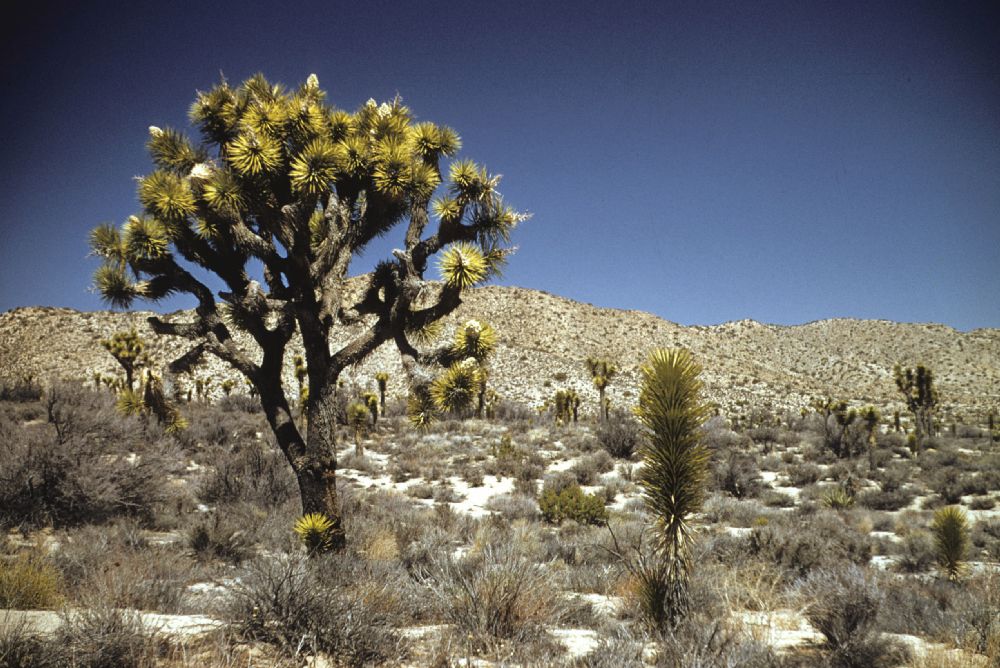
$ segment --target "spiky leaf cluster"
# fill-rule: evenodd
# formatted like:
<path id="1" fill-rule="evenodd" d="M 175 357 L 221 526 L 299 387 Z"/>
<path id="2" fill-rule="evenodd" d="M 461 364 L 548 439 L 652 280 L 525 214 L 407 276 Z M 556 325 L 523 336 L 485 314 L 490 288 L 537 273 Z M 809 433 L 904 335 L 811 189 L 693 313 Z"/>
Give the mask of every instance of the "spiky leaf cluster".
<path id="1" fill-rule="evenodd" d="M 429 390 L 426 386 L 418 386 L 411 389 L 407 399 L 407 415 L 411 425 L 420 430 L 427 430 L 438 418 L 438 409 L 436 403 Z"/>
<path id="2" fill-rule="evenodd" d="M 481 363 L 485 362 L 494 351 L 497 344 L 497 338 L 496 331 L 488 323 L 484 323 L 474 319 L 470 319 L 457 328 L 455 338 L 450 351 L 453 358 L 458 359 L 472 358 Z"/>
<path id="3" fill-rule="evenodd" d="M 327 516 L 321 513 L 309 513 L 299 518 L 292 528 L 311 556 L 329 552 L 332 548 L 334 540 L 334 524 Z"/>
<path id="4" fill-rule="evenodd" d="M 469 409 L 479 393 L 483 379 L 483 371 L 472 357 L 462 361 L 454 363 L 432 382 L 430 388 L 430 394 L 438 410 L 442 412 L 461 413 Z"/>
<path id="5" fill-rule="evenodd" d="M 699 430 L 708 412 L 700 397 L 701 383 L 699 376 L 701 370 L 688 351 L 681 349 L 661 350 L 653 352 L 641 370 L 642 383 L 636 415 L 647 429 L 647 438 L 641 450 L 644 463 L 640 476 L 640 482 L 645 502 L 656 522 L 659 548 L 672 560 L 682 564 L 687 558 L 687 548 L 690 532 L 689 518 L 700 509 L 706 492 L 705 483 L 708 474 L 709 452 L 700 441 Z"/>
<path id="6" fill-rule="evenodd" d="M 947 506 L 936 511 L 932 523 L 932 533 L 934 537 L 938 563 L 944 574 L 949 580 L 956 581 L 960 578 L 969 547 L 969 529 L 967 515 L 961 507 L 955 506 Z"/>

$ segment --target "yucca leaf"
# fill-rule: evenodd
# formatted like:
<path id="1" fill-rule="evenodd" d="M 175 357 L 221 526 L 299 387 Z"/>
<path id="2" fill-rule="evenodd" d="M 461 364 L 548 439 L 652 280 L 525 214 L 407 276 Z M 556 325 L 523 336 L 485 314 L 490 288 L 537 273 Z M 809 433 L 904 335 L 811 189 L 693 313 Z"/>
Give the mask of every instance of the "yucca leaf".
<path id="1" fill-rule="evenodd" d="M 248 129 L 238 136 L 227 145 L 227 156 L 230 164 L 239 173 L 246 176 L 253 176 L 274 171 L 280 166 L 282 158 L 282 151 L 280 143 L 265 134 L 259 134 Z"/>
<path id="2" fill-rule="evenodd" d="M 489 267 L 482 252 L 473 245 L 466 243 L 456 243 L 443 252 L 439 263 L 442 279 L 450 286 L 463 290 L 473 286 L 487 278 Z"/>
<path id="3" fill-rule="evenodd" d="M 176 223 L 182 221 L 188 216 L 195 212 L 195 199 L 187 182 L 178 175 L 171 172 L 160 169 L 141 179 L 139 185 L 139 199 L 146 211 L 152 216 L 166 223 Z"/>
<path id="4" fill-rule="evenodd" d="M 151 127 L 147 148 L 151 155 L 155 164 L 161 168 L 182 175 L 187 174 L 197 164 L 203 162 L 207 159 L 207 154 L 203 148 L 193 146 L 189 140 L 181 133 L 169 128 L 163 129 Z"/>
<path id="5" fill-rule="evenodd" d="M 104 301 L 114 308 L 119 308 L 128 309 L 138 295 L 135 285 L 126 272 L 125 267 L 119 264 L 104 264 L 96 270 L 94 276 L 94 287 Z"/>
<path id="6" fill-rule="evenodd" d="M 289 176 L 293 189 L 297 192 L 309 195 L 318 195 L 329 190 L 331 182 L 336 175 L 337 153 L 332 142 L 324 138 L 312 141 L 292 160 Z"/>

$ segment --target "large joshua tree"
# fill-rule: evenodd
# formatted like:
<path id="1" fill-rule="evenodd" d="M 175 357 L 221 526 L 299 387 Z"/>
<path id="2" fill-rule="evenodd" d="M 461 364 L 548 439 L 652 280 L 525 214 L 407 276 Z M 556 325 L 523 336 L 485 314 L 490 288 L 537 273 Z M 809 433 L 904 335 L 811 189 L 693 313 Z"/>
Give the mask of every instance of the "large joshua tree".
<path id="1" fill-rule="evenodd" d="M 149 321 L 155 333 L 186 339 L 240 371 L 256 390 L 275 438 L 297 477 L 304 513 L 322 513 L 331 519 L 335 544 L 344 544 L 337 503 L 334 396 L 340 374 L 387 342 L 395 343 L 407 372 L 417 377 L 423 360 L 406 335 L 426 327 L 457 308 L 462 291 L 495 275 L 505 256 L 509 232 L 525 217 L 506 206 L 497 190 L 499 178 L 469 160 L 443 161 L 456 155 L 460 141 L 454 130 L 428 122 L 417 123 L 399 100 L 381 104 L 370 101 L 352 114 L 329 106 L 314 74 L 296 89 L 287 89 L 256 75 L 235 88 L 224 82 L 197 96 L 189 116 L 202 135 L 198 145 L 174 130 L 151 127 L 148 147 L 156 169 L 138 181 L 143 213 L 129 218 L 120 229 L 106 224 L 92 231 L 91 246 L 104 261 L 95 274 L 95 286 L 111 306 L 127 308 L 137 299 L 157 300 L 173 293 L 187 293 L 198 302 L 191 319 L 151 317 Z M 296 426 L 281 378 L 288 344 L 296 329 L 301 335 L 308 378 L 305 434 Z M 374 239 L 403 224 L 402 246 L 365 278 L 359 290 L 349 290 L 346 281 L 350 260 Z M 442 283 L 424 279 L 430 258 L 441 251 Z M 216 294 L 199 278 L 208 271 L 225 286 Z M 348 342 L 331 350 L 332 340 Z M 263 267 L 258 280 L 252 267 Z"/>

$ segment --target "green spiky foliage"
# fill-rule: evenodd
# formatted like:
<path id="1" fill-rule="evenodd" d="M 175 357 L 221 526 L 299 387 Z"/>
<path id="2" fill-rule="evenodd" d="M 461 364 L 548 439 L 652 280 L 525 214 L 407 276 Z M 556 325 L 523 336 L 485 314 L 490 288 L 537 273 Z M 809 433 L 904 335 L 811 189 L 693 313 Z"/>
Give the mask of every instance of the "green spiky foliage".
<path id="1" fill-rule="evenodd" d="M 956 581 L 961 577 L 970 542 L 968 519 L 964 510 L 958 506 L 949 506 L 939 509 L 935 512 L 932 523 L 932 534 L 934 538 L 938 562 L 944 575 L 951 581 Z"/>
<path id="2" fill-rule="evenodd" d="M 438 409 L 427 385 L 415 385 L 411 390 L 407 399 L 407 416 L 412 426 L 422 431 L 426 431 L 438 419 Z"/>
<path id="3" fill-rule="evenodd" d="M 851 457 L 854 453 L 845 438 L 851 425 L 858 419 L 858 413 L 855 409 L 851 409 L 846 401 L 838 400 L 828 397 L 812 399 L 811 405 L 820 417 L 824 435 L 824 445 L 828 448 L 839 458 Z"/>
<path id="4" fill-rule="evenodd" d="M 374 377 L 378 386 L 379 396 L 379 406 L 381 415 L 385 416 L 386 410 L 386 400 L 387 386 L 390 376 L 388 372 L 382 371 L 376 373 Z"/>
<path id="5" fill-rule="evenodd" d="M 497 343 L 496 333 L 492 326 L 471 318 L 457 328 L 455 338 L 449 351 L 447 357 L 453 360 L 475 360 L 479 368 L 476 417 L 482 418 L 484 414 L 489 374 L 488 361 L 495 351 Z"/>
<path id="6" fill-rule="evenodd" d="M 468 412 L 474 401 L 480 394 L 483 382 L 483 370 L 474 358 L 468 358 L 450 366 L 430 384 L 429 392 L 438 411 L 444 413 L 452 413 L 460 416 Z"/>
<path id="7" fill-rule="evenodd" d="M 593 357 L 588 357 L 585 362 L 587 370 L 595 387 L 599 393 L 599 418 L 605 421 L 609 419 L 609 406 L 606 397 L 606 389 L 611 380 L 617 375 L 618 369 L 616 365 L 610 361 Z"/>
<path id="8" fill-rule="evenodd" d="M 134 328 L 128 331 L 115 332 L 109 339 L 102 339 L 100 343 L 114 358 L 126 373 L 126 385 L 129 390 L 134 389 L 134 376 L 136 370 L 149 362 L 148 356 L 145 352 L 145 344 Z"/>
<path id="9" fill-rule="evenodd" d="M 648 619 L 658 628 L 677 622 L 687 609 L 686 583 L 690 569 L 691 517 L 700 510 L 705 496 L 710 456 L 708 449 L 700 442 L 700 427 L 708 415 L 708 408 L 701 400 L 700 368 L 688 351 L 681 349 L 661 349 L 653 352 L 641 369 L 642 382 L 636 414 L 648 431 L 641 449 L 644 464 L 638 477 L 644 501 L 654 519 L 655 545 L 660 566 L 649 572 L 662 576 L 663 580 L 653 588 L 659 594 L 643 603 Z"/>
<path id="10" fill-rule="evenodd" d="M 358 456 L 363 456 L 364 452 L 362 441 L 362 436 L 366 429 L 371 414 L 368 405 L 364 402 L 355 401 L 350 403 L 346 409 L 346 417 L 348 426 L 353 432 L 355 443 L 355 454 Z"/>
<path id="11" fill-rule="evenodd" d="M 316 556 L 330 551 L 335 547 L 337 540 L 335 523 L 323 513 L 309 513 L 300 517 L 293 526 L 293 530 L 305 547 L 309 556 Z"/>
<path id="12" fill-rule="evenodd" d="M 225 396 L 230 396 L 232 392 L 235 387 L 235 380 L 227 379 L 222 382 L 220 386 Z"/>
<path id="13" fill-rule="evenodd" d="M 865 429 L 869 460 L 869 470 L 873 472 L 876 468 L 875 455 L 875 451 L 877 443 L 876 436 L 877 430 L 882 418 L 881 413 L 873 406 L 866 406 L 859 411 L 858 415 Z"/>
<path id="14" fill-rule="evenodd" d="M 822 497 L 823 505 L 833 510 L 845 510 L 854 506 L 856 499 L 852 489 L 848 487 L 839 485 Z"/>
<path id="15" fill-rule="evenodd" d="M 558 423 L 567 424 L 572 420 L 575 424 L 578 418 L 578 410 L 580 403 L 580 399 L 578 393 L 572 389 L 560 390 L 556 392 L 553 398 L 553 406 L 555 418 Z"/>
<path id="16" fill-rule="evenodd" d="M 170 129 L 150 128 L 149 148 L 153 170 L 139 179 L 138 194 L 143 211 L 118 228 L 104 224 L 93 231 L 90 244 L 103 263 L 94 274 L 95 287 L 112 306 L 126 308 L 138 299 L 155 300 L 177 293 L 196 300 L 193 318 L 150 319 L 156 334 L 180 337 L 230 365 L 253 383 L 277 442 L 297 477 L 304 513 L 322 512 L 340 529 L 336 482 L 336 386 L 341 374 L 388 341 L 397 347 L 408 377 L 423 363 L 411 333 L 425 331 L 460 305 L 463 291 L 497 274 L 506 258 L 511 231 L 526 217 L 506 205 L 498 190 L 500 178 L 479 164 L 455 157 L 461 143 L 454 130 L 428 121 L 415 122 L 413 113 L 398 99 L 379 104 L 371 99 L 352 113 L 332 106 L 315 76 L 290 89 L 257 75 L 236 86 L 224 81 L 197 96 L 189 114 L 200 140 Z M 302 390 L 304 421 L 294 421 L 281 376 L 289 343 L 294 332 L 301 336 L 308 383 Z M 369 275 L 359 290 L 345 288 L 351 258 L 396 228 L 402 233 L 396 250 Z M 425 279 L 425 273 L 441 254 L 444 282 Z M 205 273 L 223 287 L 214 294 Z"/>
<path id="17" fill-rule="evenodd" d="M 379 396 L 372 392 L 365 392 L 361 395 L 361 399 L 370 415 L 372 427 L 378 426 L 377 424 L 379 413 Z"/>
<path id="18" fill-rule="evenodd" d="M 176 433 L 186 428 L 188 423 L 177 408 L 170 403 L 164 394 L 161 381 L 157 376 L 147 369 L 144 374 L 140 387 L 135 390 L 123 387 L 119 393 L 116 402 L 116 409 L 124 415 L 135 416 L 147 414 L 152 414 L 163 427 L 167 433 Z"/>
<path id="19" fill-rule="evenodd" d="M 922 447 L 924 438 L 934 434 L 934 416 L 938 401 L 938 393 L 935 387 L 932 371 L 923 365 L 917 365 L 916 369 L 904 368 L 898 363 L 893 370 L 895 383 L 899 392 L 903 395 L 907 408 L 914 418 L 917 446 L 917 452 Z"/>

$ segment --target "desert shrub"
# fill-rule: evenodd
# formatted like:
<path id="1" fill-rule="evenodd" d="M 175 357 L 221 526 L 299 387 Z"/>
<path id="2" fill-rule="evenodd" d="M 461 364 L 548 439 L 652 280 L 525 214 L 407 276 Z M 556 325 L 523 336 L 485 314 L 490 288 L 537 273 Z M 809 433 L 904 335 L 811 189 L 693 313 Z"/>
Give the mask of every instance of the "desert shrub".
<path id="1" fill-rule="evenodd" d="M 797 487 L 813 484 L 823 478 L 823 471 L 819 466 L 809 463 L 802 463 L 789 466 L 787 470 L 787 474 L 791 485 Z"/>
<path id="2" fill-rule="evenodd" d="M 166 452 L 160 455 L 150 450 L 138 456 L 129 454 L 117 446 L 105 448 L 101 441 L 83 437 L 73 437 L 60 444 L 42 425 L 12 428 L 0 425 L 0 527 L 53 525 L 65 526 L 106 521 L 117 516 L 135 516 L 148 520 L 163 497 Z"/>
<path id="3" fill-rule="evenodd" d="M 879 666 L 895 666 L 907 658 L 902 647 L 880 637 L 876 630 L 876 621 L 884 596 L 874 579 L 869 577 L 857 566 L 849 565 L 838 569 L 814 571 L 798 585 L 797 592 L 804 602 L 804 614 L 814 628 L 823 634 L 830 649 L 832 665 L 847 668 L 875 668 Z"/>
<path id="4" fill-rule="evenodd" d="M 257 442 L 253 442 L 235 451 L 217 449 L 211 471 L 202 483 L 200 490 L 201 499 L 209 503 L 249 502 L 264 507 L 279 504 L 298 495 L 294 475 L 280 451 Z"/>
<path id="5" fill-rule="evenodd" d="M 246 525 L 240 517 L 232 515 L 223 508 L 219 508 L 215 512 L 199 521 L 187 531 L 186 540 L 188 546 L 199 560 L 220 559 L 231 563 L 238 564 L 252 556 L 253 548 L 251 537 Z"/>
<path id="6" fill-rule="evenodd" d="M 67 596 L 76 603 L 96 600 L 99 604 L 171 613 L 179 612 L 183 605 L 185 591 L 193 575 L 191 558 L 180 553 L 171 545 L 150 545 L 130 537 L 126 528 L 119 526 L 104 527 L 88 526 L 65 533 L 60 539 L 60 547 L 51 557 L 67 584 Z"/>
<path id="7" fill-rule="evenodd" d="M 775 490 L 765 490 L 760 499 L 765 506 L 773 508 L 793 508 L 796 504 L 795 497 L 787 493 Z"/>
<path id="8" fill-rule="evenodd" d="M 596 494 L 587 494 L 583 492 L 579 485 L 570 485 L 558 490 L 553 487 L 546 487 L 538 498 L 538 506 L 541 513 L 546 522 L 558 524 L 565 520 L 570 520 L 583 524 L 598 524 L 607 521 L 607 511 L 604 505 L 604 500 Z"/>
<path id="9" fill-rule="evenodd" d="M 49 609 L 55 607 L 62 599 L 61 590 L 62 584 L 59 572 L 54 565 L 37 552 L 23 552 L 11 558 L 0 558 L 0 608 L 25 610 L 36 609 Z"/>
<path id="10" fill-rule="evenodd" d="M 406 644 L 394 628 L 403 624 L 408 611 L 399 604 L 408 587 L 399 578 L 351 555 L 327 555 L 313 559 L 294 557 L 269 558 L 249 562 L 246 572 L 235 589 L 227 613 L 235 630 L 243 637 L 272 644 L 290 653 L 321 651 L 337 657 L 343 665 L 354 666 L 397 662 L 405 656 Z"/>
<path id="11" fill-rule="evenodd" d="M 684 621 L 677 628 L 667 632 L 659 640 L 657 665 L 682 667 L 693 666 L 708 668 L 727 668 L 734 665 L 743 668 L 772 668 L 778 661 L 772 649 L 762 642 L 752 639 L 733 629 L 718 619 L 693 618 Z"/>
<path id="12" fill-rule="evenodd" d="M 582 485 L 594 485 L 598 483 L 600 474 L 611 471 L 614 467 L 614 463 L 610 455 L 604 451 L 599 451 L 594 454 L 582 457 L 568 470 L 573 474 L 577 482 Z"/>
<path id="13" fill-rule="evenodd" d="M 539 511 L 538 503 L 530 496 L 522 494 L 499 494 L 490 498 L 485 505 L 487 509 L 498 513 L 507 520 L 525 519 L 530 520 L 537 518 Z"/>
<path id="14" fill-rule="evenodd" d="M 218 408 L 224 412 L 252 414 L 258 414 L 262 412 L 262 406 L 259 398 L 241 393 L 237 393 L 222 397 L 217 403 Z"/>
<path id="15" fill-rule="evenodd" d="M 983 551 L 991 560 L 1000 561 L 1000 520 L 996 519 L 982 520 L 974 524 L 970 537 L 971 543 L 977 548 Z"/>
<path id="16" fill-rule="evenodd" d="M 901 542 L 897 563 L 897 568 L 903 572 L 916 573 L 926 572 L 936 561 L 936 550 L 933 537 L 927 531 L 916 530 L 908 532 Z"/>
<path id="17" fill-rule="evenodd" d="M 61 647 L 68 664 L 77 668 L 152 668 L 161 650 L 160 644 L 151 632 L 144 627 L 138 612 L 119 609 L 108 606 L 95 606 L 69 613 L 56 632 L 54 640 Z"/>
<path id="18" fill-rule="evenodd" d="M 898 488 L 891 491 L 879 490 L 867 490 L 859 494 L 856 498 L 858 505 L 874 510 L 893 511 L 899 510 L 908 506 L 916 496 L 915 492 L 909 489 Z"/>
<path id="19" fill-rule="evenodd" d="M 793 577 L 803 577 L 814 570 L 828 569 L 846 562 L 861 566 L 867 564 L 872 554 L 871 539 L 854 530 L 833 513 L 824 512 L 807 519 L 803 517 L 789 517 L 773 518 L 765 525 L 752 527 L 749 542 L 751 554 L 780 565 Z"/>
<path id="20" fill-rule="evenodd" d="M 982 496 L 977 496 L 972 499 L 969 504 L 969 508 L 972 510 L 992 510 L 996 505 L 996 500 L 989 496 L 984 495 Z"/>
<path id="21" fill-rule="evenodd" d="M 622 459 L 630 459 L 638 448 L 641 434 L 640 427 L 637 421 L 622 411 L 615 411 L 608 420 L 601 424 L 595 435 L 602 448 L 612 457 Z"/>
<path id="22" fill-rule="evenodd" d="M 467 635 L 477 650 L 493 650 L 505 644 L 515 645 L 531 641 L 545 634 L 545 627 L 556 622 L 561 613 L 559 600 L 544 566 L 529 562 L 510 541 L 498 544 L 489 544 L 481 551 L 456 560 L 450 554 L 436 555 L 420 579 L 437 603 L 443 616 L 461 632 Z"/>
<path id="23" fill-rule="evenodd" d="M 764 486 L 754 456 L 747 454 L 735 452 L 730 452 L 713 465 L 713 476 L 716 488 L 729 494 L 739 499 L 758 496 Z"/>
<path id="24" fill-rule="evenodd" d="M 0 380 L 0 401 L 23 402 L 32 402 L 41 399 L 43 391 L 40 383 L 31 376 L 22 376 L 15 379 L 8 379 Z"/>
<path id="25" fill-rule="evenodd" d="M 62 668 L 65 664 L 62 648 L 47 638 L 31 630 L 25 620 L 11 621 L 6 614 L 0 617 L 0 666 L 7 668 Z"/>

